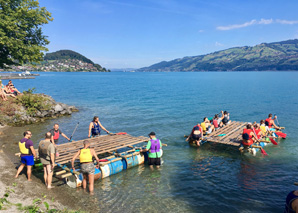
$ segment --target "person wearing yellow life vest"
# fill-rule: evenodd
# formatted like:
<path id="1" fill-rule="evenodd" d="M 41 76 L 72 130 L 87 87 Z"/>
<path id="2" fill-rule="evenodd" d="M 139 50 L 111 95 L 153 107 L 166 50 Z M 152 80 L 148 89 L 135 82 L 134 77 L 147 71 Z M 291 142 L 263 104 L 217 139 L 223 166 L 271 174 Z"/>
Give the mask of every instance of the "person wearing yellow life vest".
<path id="1" fill-rule="evenodd" d="M 21 155 L 21 164 L 17 171 L 15 178 L 17 178 L 25 166 L 27 166 L 27 175 L 28 181 L 32 181 L 31 176 L 32 171 L 32 167 L 34 164 L 34 158 L 37 158 L 34 147 L 33 146 L 33 142 L 30 140 L 32 135 L 31 131 L 26 131 L 23 133 L 24 137 L 24 138 L 19 141 L 19 147 Z"/>
<path id="2" fill-rule="evenodd" d="M 267 136 L 268 134 L 272 134 L 272 133 L 269 128 L 269 127 L 265 125 L 265 120 L 261 120 L 260 123 L 260 128 L 264 136 Z"/>
<path id="3" fill-rule="evenodd" d="M 51 184 L 52 184 L 52 180 L 53 172 L 55 165 L 55 148 L 53 144 L 52 142 L 51 144 L 51 136 L 52 136 L 50 132 L 47 132 L 45 135 L 45 139 L 40 141 L 38 151 L 40 160 L 43 165 L 44 173 L 44 180 L 47 187 L 49 189 L 53 188 Z"/>
<path id="4" fill-rule="evenodd" d="M 75 172 L 74 163 L 75 159 L 78 157 L 79 157 L 81 166 L 81 171 L 83 174 L 83 188 L 86 189 L 87 183 L 87 178 L 89 181 L 89 192 L 92 193 L 94 189 L 94 176 L 95 168 L 92 158 L 93 157 L 95 158 L 97 162 L 97 166 L 96 167 L 99 168 L 99 160 L 95 151 L 93 148 L 90 148 L 90 142 L 87 140 L 83 140 L 84 148 L 80 149 L 73 157 L 71 162 L 72 164 L 72 168 Z"/>

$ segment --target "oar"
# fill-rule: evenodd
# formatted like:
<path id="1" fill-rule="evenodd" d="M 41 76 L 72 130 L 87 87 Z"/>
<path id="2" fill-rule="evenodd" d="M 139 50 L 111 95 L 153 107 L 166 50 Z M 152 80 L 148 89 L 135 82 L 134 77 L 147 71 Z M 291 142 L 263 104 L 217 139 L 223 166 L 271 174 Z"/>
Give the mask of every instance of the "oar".
<path id="1" fill-rule="evenodd" d="M 270 140 L 272 144 L 277 145 L 279 144 L 271 137 L 269 137 Z"/>
<path id="2" fill-rule="evenodd" d="M 110 133 L 108 134 L 112 136 L 115 135 L 126 135 L 128 133 L 124 132 L 120 132 L 116 133 Z"/>
<path id="3" fill-rule="evenodd" d="M 78 122 L 71 136 L 70 137 L 69 143 L 70 142 L 72 141 L 72 138 L 79 124 L 79 122 Z"/>
<path id="4" fill-rule="evenodd" d="M 260 148 L 262 154 L 267 155 L 268 155 L 264 149 L 260 146 L 261 147 L 257 147 Z M 256 137 L 257 139 L 258 137 L 253 127 L 253 131 Z"/>
<path id="5" fill-rule="evenodd" d="M 273 116 L 276 116 L 276 120 L 279 127 L 280 127 L 278 120 L 276 115 Z"/>

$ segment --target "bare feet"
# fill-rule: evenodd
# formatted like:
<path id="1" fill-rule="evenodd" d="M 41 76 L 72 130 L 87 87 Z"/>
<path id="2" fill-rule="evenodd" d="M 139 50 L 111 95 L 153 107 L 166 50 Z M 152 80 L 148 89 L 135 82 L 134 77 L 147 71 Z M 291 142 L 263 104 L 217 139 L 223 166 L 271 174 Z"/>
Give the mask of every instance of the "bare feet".
<path id="1" fill-rule="evenodd" d="M 18 178 L 18 175 L 16 175 L 15 178 Z"/>
<path id="2" fill-rule="evenodd" d="M 48 189 L 56 188 L 54 186 L 47 186 L 47 190 Z"/>
<path id="3" fill-rule="evenodd" d="M 28 179 L 28 181 L 32 181 L 32 179 Z"/>

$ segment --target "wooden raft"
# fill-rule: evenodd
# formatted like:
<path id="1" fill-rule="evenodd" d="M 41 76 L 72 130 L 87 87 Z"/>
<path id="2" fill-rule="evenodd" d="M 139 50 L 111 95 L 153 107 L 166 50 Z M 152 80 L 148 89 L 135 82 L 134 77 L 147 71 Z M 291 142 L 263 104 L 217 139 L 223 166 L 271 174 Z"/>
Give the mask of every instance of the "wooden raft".
<path id="1" fill-rule="evenodd" d="M 90 147 L 94 148 L 97 154 L 101 154 L 106 153 L 122 148 L 127 147 L 144 142 L 148 142 L 149 138 L 143 136 L 135 137 L 127 134 L 125 135 L 106 135 L 93 138 L 84 139 L 84 140 L 75 141 L 63 144 L 57 145 L 57 151 L 59 155 L 56 159 L 56 163 L 63 164 L 67 163 L 72 160 L 72 159 L 74 155 L 79 149 L 83 148 L 83 141 L 86 140 L 90 141 Z"/>
<path id="2" fill-rule="evenodd" d="M 231 123 L 213 132 L 205 137 L 204 138 L 205 141 L 215 143 L 224 144 L 234 146 L 240 146 L 242 138 L 243 129 L 246 128 L 247 122 L 242 122 L 232 121 Z M 222 134 L 226 134 L 223 136 L 218 136 Z"/>

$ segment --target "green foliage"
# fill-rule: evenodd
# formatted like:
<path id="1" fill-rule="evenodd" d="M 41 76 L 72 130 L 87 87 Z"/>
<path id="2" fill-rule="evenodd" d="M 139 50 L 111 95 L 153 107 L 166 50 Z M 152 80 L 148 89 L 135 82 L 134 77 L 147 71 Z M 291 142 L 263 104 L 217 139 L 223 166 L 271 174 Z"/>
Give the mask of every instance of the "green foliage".
<path id="1" fill-rule="evenodd" d="M 38 0 L 0 0 L 0 67 L 3 67 L 7 65 L 20 64 L 27 62 L 40 62 L 43 58 L 43 51 L 49 50 L 45 47 L 49 42 L 42 31 L 41 26 L 53 20 L 51 17 L 51 13 L 48 12 L 45 7 L 40 7 Z"/>
<path id="2" fill-rule="evenodd" d="M 44 60 L 53 60 L 70 59 L 76 59 L 86 63 L 94 64 L 91 60 L 80 54 L 74 51 L 68 50 L 61 50 L 51 53 L 47 53 L 44 58 Z"/>
<path id="3" fill-rule="evenodd" d="M 176 59 L 168 62 L 164 61 L 153 65 L 152 66 L 139 69 L 138 71 L 245 71 L 256 70 L 260 71 L 267 70 L 298 70 L 298 39 L 285 41 L 272 43 L 265 43 L 251 47 L 237 47 L 224 50 L 205 55 Z"/>
<path id="4" fill-rule="evenodd" d="M 16 101 L 19 105 L 20 104 L 26 108 L 28 114 L 31 115 L 35 115 L 37 111 L 49 110 L 51 106 L 50 105 L 48 102 L 48 98 L 39 94 L 33 94 L 35 88 L 31 88 L 33 89 L 29 89 L 22 94 L 24 95 L 18 96 L 17 97 Z"/>

